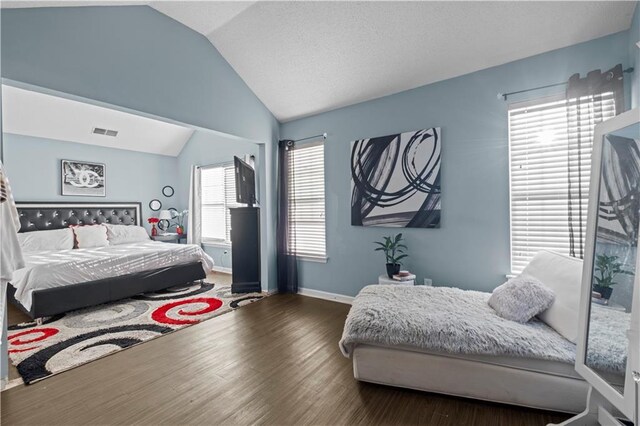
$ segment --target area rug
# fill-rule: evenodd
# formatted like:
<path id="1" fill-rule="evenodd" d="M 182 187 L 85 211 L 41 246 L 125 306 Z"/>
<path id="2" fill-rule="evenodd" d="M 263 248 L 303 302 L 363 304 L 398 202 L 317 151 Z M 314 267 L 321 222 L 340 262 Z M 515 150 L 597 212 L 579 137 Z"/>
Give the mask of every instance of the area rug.
<path id="1" fill-rule="evenodd" d="M 232 294 L 230 286 L 203 282 L 198 282 L 178 288 L 173 288 L 155 293 L 147 293 L 120 301 L 75 311 L 49 318 L 40 327 L 33 322 L 10 326 L 8 338 L 10 358 L 26 385 L 160 336 L 233 310 L 245 304 L 259 300 L 265 296 L 260 293 Z"/>

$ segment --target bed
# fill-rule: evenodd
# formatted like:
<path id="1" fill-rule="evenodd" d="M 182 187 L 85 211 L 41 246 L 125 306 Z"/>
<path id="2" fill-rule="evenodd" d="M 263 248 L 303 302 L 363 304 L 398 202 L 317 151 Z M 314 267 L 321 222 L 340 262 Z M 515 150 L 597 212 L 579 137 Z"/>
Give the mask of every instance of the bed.
<path id="1" fill-rule="evenodd" d="M 95 248 L 25 253 L 26 267 L 15 272 L 14 277 L 8 289 L 8 299 L 32 318 L 39 319 L 73 310 L 126 298 L 143 292 L 156 291 L 202 279 L 213 266 L 212 260 L 198 246 L 162 243 L 149 240 L 137 243 Z M 61 229 L 74 225 L 108 224 L 141 225 L 141 203 L 16 203 L 21 223 L 20 232 Z"/>
<path id="2" fill-rule="evenodd" d="M 486 400 L 565 412 L 578 412 L 584 409 L 588 388 L 587 384 L 574 370 L 576 346 L 538 319 L 525 324 L 504 319 L 496 314 L 487 302 L 491 294 L 445 287 L 373 285 L 364 288 L 355 299 L 347 319 L 340 345 L 343 354 L 352 359 L 355 379 L 363 381 Z M 622 383 L 626 356 L 624 352 L 609 350 L 606 357 L 593 360 L 610 379 Z M 604 349 L 617 346 L 610 344 L 611 340 L 626 340 L 623 330 L 615 333 L 610 329 L 602 329 L 602 339 L 594 339 L 592 344 L 600 344 Z M 618 323 L 626 313 L 602 308 L 593 313 L 611 323 Z"/>

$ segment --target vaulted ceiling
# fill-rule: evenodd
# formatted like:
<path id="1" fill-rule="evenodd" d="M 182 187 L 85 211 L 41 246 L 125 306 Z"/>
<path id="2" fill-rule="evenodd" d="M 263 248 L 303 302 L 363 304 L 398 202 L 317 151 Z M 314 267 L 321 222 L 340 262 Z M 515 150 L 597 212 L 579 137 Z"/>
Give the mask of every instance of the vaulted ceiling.
<path id="1" fill-rule="evenodd" d="M 193 129 L 172 123 L 114 109 L 10 86 L 2 85 L 3 131 L 7 133 L 73 142 L 85 144 L 171 156 L 178 156 L 184 146 L 193 134 Z M 118 135 L 110 136 L 93 130 L 100 129 L 116 131 Z"/>
<path id="2" fill-rule="evenodd" d="M 82 2 L 54 1 L 14 2 L 5 0 L 2 7 L 30 7 L 84 5 L 147 4 L 207 37 L 255 93 L 280 121 L 288 121 L 406 90 L 629 29 L 636 2 L 625 1 L 481 2 L 366 2 L 346 1 L 324 2 L 216 2 L 210 1 L 188 2 L 179 1 L 149 2 Z"/>

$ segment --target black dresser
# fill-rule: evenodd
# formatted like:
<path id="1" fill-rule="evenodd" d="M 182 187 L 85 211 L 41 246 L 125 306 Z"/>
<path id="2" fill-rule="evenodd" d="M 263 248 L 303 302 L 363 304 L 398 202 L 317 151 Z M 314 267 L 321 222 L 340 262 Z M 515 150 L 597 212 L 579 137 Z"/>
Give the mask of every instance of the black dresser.
<path id="1" fill-rule="evenodd" d="M 232 292 L 236 293 L 257 292 L 261 292 L 260 272 L 261 274 L 260 251 L 260 209 L 257 207 L 239 207 L 230 209 L 231 221 L 232 265 Z"/>

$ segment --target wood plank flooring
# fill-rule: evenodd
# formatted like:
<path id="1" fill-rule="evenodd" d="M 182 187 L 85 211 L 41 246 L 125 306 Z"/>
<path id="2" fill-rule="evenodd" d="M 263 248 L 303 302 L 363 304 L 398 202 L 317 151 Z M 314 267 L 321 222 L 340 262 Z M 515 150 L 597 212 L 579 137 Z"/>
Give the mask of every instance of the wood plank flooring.
<path id="1" fill-rule="evenodd" d="M 455 425 L 543 425 L 564 420 L 564 415 L 357 382 L 353 379 L 351 362 L 340 354 L 337 346 L 349 305 L 296 295 L 274 295 L 262 301 L 115 354 L 28 386 L 20 386 L 1 393 L 2 425 L 52 425 L 127 424 L 154 425 L 203 424 L 308 424 L 325 425 L 348 424 L 421 424 L 438 426 Z"/>

